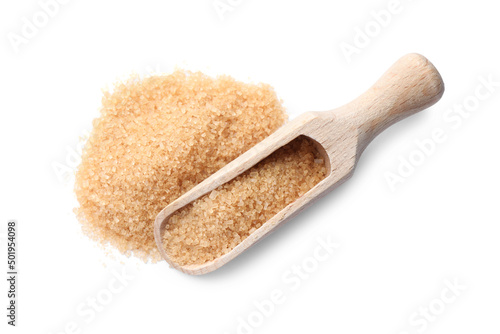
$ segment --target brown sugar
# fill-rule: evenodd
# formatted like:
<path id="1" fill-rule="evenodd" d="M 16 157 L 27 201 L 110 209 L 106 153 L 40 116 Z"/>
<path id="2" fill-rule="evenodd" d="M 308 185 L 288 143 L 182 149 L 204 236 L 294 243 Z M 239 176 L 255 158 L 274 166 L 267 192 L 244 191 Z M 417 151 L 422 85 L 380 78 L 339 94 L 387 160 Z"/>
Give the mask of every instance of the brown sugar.
<path id="1" fill-rule="evenodd" d="M 212 78 L 198 72 L 177 71 L 169 75 L 153 76 L 142 79 L 135 77 L 115 87 L 113 92 L 105 93 L 102 102 L 101 115 L 93 123 L 93 129 L 83 151 L 82 161 L 76 173 L 75 192 L 80 205 L 75 210 L 86 234 L 103 244 L 109 244 L 127 255 L 134 255 L 146 260 L 159 260 L 153 233 L 153 226 L 156 215 L 167 205 L 207 177 L 268 136 L 283 124 L 287 118 L 284 109 L 270 85 L 241 83 L 227 76 Z"/>
<path id="2" fill-rule="evenodd" d="M 166 252 L 173 261 L 181 265 L 202 264 L 224 255 L 281 210 L 311 189 L 325 177 L 326 171 L 325 165 L 321 155 L 312 141 L 305 136 L 301 136 L 273 153 L 256 165 L 229 182 L 223 185 L 176 212 L 168 221 L 163 237 L 163 241 Z"/>

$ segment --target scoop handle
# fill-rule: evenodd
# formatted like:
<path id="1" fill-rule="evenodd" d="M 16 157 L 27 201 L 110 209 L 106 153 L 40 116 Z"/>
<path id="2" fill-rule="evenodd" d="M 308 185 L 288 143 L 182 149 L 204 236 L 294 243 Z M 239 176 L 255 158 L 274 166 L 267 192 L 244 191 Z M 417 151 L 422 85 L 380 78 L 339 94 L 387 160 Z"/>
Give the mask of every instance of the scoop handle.
<path id="1" fill-rule="evenodd" d="M 396 122 L 432 105 L 440 99 L 444 92 L 444 84 L 440 74 L 430 61 L 420 54 L 408 54 L 401 58 L 385 72 L 379 80 L 367 91 L 342 109 L 345 119 L 349 119 L 359 130 L 360 147 L 364 148 L 374 138 L 385 129 Z"/>

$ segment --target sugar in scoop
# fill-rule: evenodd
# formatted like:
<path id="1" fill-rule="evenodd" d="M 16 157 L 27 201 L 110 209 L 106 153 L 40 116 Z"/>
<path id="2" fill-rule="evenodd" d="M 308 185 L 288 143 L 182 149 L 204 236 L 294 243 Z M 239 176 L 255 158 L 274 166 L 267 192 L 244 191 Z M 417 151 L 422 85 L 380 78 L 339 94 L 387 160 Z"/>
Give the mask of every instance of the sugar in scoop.
<path id="1" fill-rule="evenodd" d="M 166 226 L 163 238 L 163 243 L 166 251 L 173 260 L 182 265 L 201 264 L 215 259 L 225 254 L 235 247 L 273 216 L 312 188 L 325 177 L 326 171 L 325 164 L 322 156 L 312 141 L 306 137 L 301 136 L 279 149 L 259 163 L 234 179 L 198 199 L 175 213 L 170 219 Z"/>

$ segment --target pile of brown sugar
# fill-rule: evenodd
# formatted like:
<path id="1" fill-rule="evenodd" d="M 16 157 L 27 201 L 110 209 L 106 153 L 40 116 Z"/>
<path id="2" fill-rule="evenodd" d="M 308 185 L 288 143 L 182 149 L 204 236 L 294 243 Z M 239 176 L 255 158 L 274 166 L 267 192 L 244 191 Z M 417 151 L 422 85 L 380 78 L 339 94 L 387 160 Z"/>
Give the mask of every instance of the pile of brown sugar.
<path id="1" fill-rule="evenodd" d="M 164 248 L 171 259 L 180 265 L 201 264 L 210 261 L 227 253 L 273 216 L 312 188 L 326 176 L 326 168 L 321 155 L 312 141 L 305 136 L 301 136 L 276 151 L 256 165 L 234 179 L 176 212 L 167 223 L 163 237 Z"/>
<path id="2" fill-rule="evenodd" d="M 243 83 L 226 76 L 212 78 L 198 72 L 177 71 L 169 75 L 153 76 L 142 79 L 135 77 L 115 87 L 113 92 L 105 94 L 102 101 L 101 115 L 93 123 L 93 129 L 83 151 L 82 161 L 76 173 L 75 192 L 80 205 L 75 211 L 87 235 L 105 245 L 110 244 L 127 255 L 134 255 L 146 260 L 158 260 L 159 256 L 154 239 L 153 226 L 156 215 L 167 205 L 207 177 L 268 136 L 286 121 L 285 111 L 272 88 L 263 84 L 256 85 Z"/>

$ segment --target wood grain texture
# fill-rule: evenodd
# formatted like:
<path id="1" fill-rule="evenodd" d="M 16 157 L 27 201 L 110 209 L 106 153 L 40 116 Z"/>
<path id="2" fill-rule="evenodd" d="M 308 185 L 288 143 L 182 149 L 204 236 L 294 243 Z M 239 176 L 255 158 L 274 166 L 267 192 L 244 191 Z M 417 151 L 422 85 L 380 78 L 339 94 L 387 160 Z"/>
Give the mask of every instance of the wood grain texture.
<path id="1" fill-rule="evenodd" d="M 418 54 L 409 54 L 399 60 L 365 93 L 350 103 L 334 110 L 323 112 L 307 112 L 283 126 L 267 138 L 234 160 L 173 202 L 160 212 L 156 219 L 154 229 L 156 243 L 163 258 L 173 267 L 187 274 L 198 275 L 207 273 L 219 268 L 236 257 L 269 233 L 321 197 L 348 179 L 352 174 L 359 158 L 364 149 L 379 133 L 392 124 L 432 105 L 440 99 L 444 91 L 444 84 L 440 75 L 434 66 L 424 57 Z M 199 265 L 191 265 L 181 266 L 170 259 L 164 248 L 162 236 L 169 217 L 179 209 L 236 177 L 300 135 L 304 135 L 316 141 L 327 165 L 327 176 L 308 192 L 287 206 L 226 254 L 212 261 Z"/>

